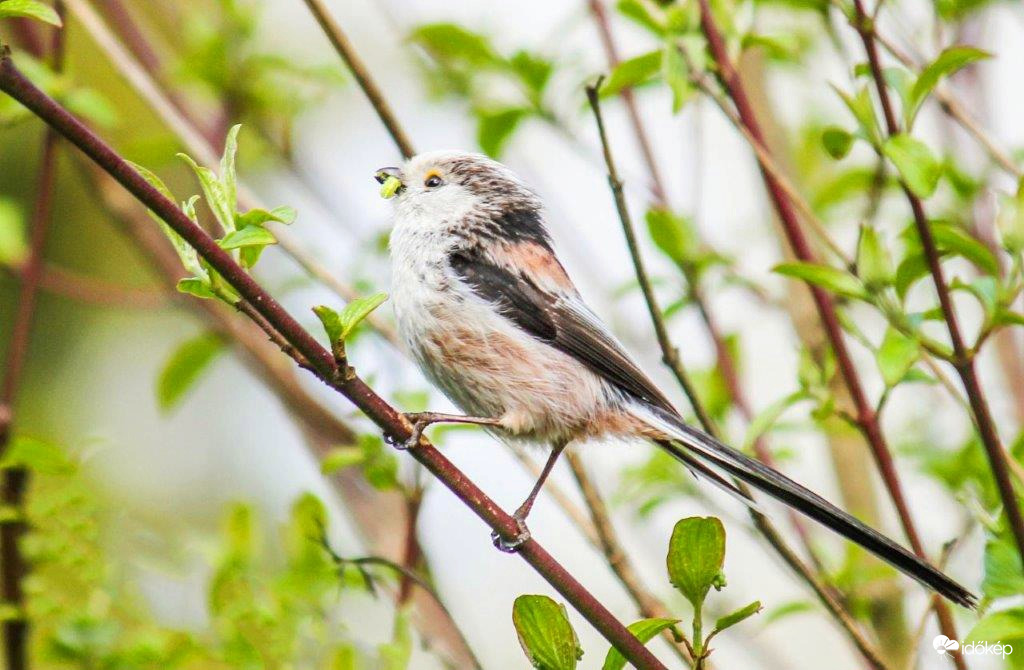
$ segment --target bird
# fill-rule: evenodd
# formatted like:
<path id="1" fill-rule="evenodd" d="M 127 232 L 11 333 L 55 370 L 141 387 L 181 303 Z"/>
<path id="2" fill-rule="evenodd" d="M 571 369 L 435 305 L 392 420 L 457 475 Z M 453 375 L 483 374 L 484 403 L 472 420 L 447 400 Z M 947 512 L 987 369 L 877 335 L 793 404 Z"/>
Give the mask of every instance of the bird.
<path id="1" fill-rule="evenodd" d="M 403 448 L 417 448 L 425 428 L 436 423 L 474 423 L 506 440 L 551 446 L 548 458 L 528 497 L 513 515 L 520 533 L 510 541 L 494 536 L 496 546 L 511 553 L 531 537 L 526 520 L 546 480 L 566 445 L 604 438 L 648 440 L 667 452 L 696 476 L 753 505 L 757 503 L 733 481 L 738 480 L 787 505 L 869 551 L 952 602 L 971 609 L 977 606 L 976 596 L 941 571 L 794 480 L 688 424 L 666 396 L 637 365 L 620 342 L 585 302 L 556 255 L 541 198 L 508 167 L 484 155 L 458 151 L 438 151 L 412 156 L 399 167 L 383 167 L 374 174 L 383 195 L 394 203 L 389 245 L 391 264 L 391 300 L 401 341 L 423 372 L 465 415 L 425 412 L 407 414 L 413 429 Z"/>

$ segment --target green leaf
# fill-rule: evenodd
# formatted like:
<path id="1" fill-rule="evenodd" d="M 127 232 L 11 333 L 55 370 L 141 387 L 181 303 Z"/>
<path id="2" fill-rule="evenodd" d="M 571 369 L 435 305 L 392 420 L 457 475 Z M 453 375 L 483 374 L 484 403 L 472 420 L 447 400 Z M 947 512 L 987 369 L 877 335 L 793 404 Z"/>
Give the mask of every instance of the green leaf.
<path id="1" fill-rule="evenodd" d="M 937 161 L 928 147 L 922 142 L 906 134 L 898 134 L 888 138 L 883 145 L 883 152 L 892 162 L 910 190 L 920 197 L 925 198 L 929 197 L 934 193 L 943 170 L 941 164 Z"/>
<path id="2" fill-rule="evenodd" d="M 694 93 L 694 89 L 689 80 L 685 61 L 674 39 L 668 39 L 664 46 L 661 68 L 662 77 L 672 92 L 672 110 L 674 114 L 679 113 L 685 103 Z"/>
<path id="3" fill-rule="evenodd" d="M 519 50 L 508 61 L 510 66 L 531 93 L 534 100 L 538 102 L 554 69 L 553 64 L 549 61 L 524 50 Z"/>
<path id="4" fill-rule="evenodd" d="M 22 213 L 14 201 L 0 197 L 0 265 L 14 266 L 22 262 L 28 256 L 28 246 L 25 236 Z"/>
<path id="5" fill-rule="evenodd" d="M 176 288 L 179 292 L 191 295 L 198 298 L 207 299 L 218 298 L 212 290 L 208 282 L 204 280 L 196 278 L 186 278 L 178 281 Z"/>
<path id="6" fill-rule="evenodd" d="M 659 73 L 662 65 L 663 50 L 656 50 L 624 61 L 614 68 L 600 88 L 600 94 L 603 98 L 616 95 L 624 89 L 634 87 L 647 81 Z"/>
<path id="7" fill-rule="evenodd" d="M 700 608 L 709 590 L 718 580 L 724 563 L 725 551 L 725 530 L 720 520 L 713 517 L 691 517 L 679 521 L 675 526 L 670 540 L 666 563 L 671 583 L 686 597 L 695 608 Z"/>
<path id="8" fill-rule="evenodd" d="M 241 128 L 241 124 L 236 124 L 229 129 L 225 139 L 225 146 L 220 165 L 220 180 L 225 198 L 230 205 L 233 214 L 237 206 L 237 188 L 236 159 L 238 144 L 238 134 Z"/>
<path id="9" fill-rule="evenodd" d="M 179 345 L 167 360 L 158 376 L 156 392 L 159 408 L 166 412 L 179 404 L 186 394 L 209 368 L 212 363 L 225 349 L 225 343 L 219 335 L 212 333 L 204 333 L 196 337 L 188 340 Z"/>
<path id="10" fill-rule="evenodd" d="M 896 272 L 895 285 L 897 292 L 901 299 L 905 298 L 907 293 L 912 285 L 921 278 L 929 274 L 929 268 L 926 260 L 921 252 L 916 252 L 909 255 L 902 260 L 898 267 Z"/>
<path id="11" fill-rule="evenodd" d="M 377 293 L 370 296 L 354 299 L 346 305 L 342 312 L 338 313 L 326 306 L 322 305 L 312 308 L 323 324 L 332 345 L 345 340 L 355 329 L 359 324 L 387 299 L 387 295 L 383 293 Z"/>
<path id="12" fill-rule="evenodd" d="M 343 334 L 344 330 L 340 316 L 335 310 L 325 305 L 320 305 L 312 308 L 314 312 L 321 322 L 328 337 L 329 342 L 333 345 L 344 340 Z"/>
<path id="13" fill-rule="evenodd" d="M 67 474 L 75 471 L 74 464 L 60 447 L 52 443 L 26 436 L 19 435 L 14 437 L 7 447 L 0 462 L 0 470 L 15 467 L 25 468 L 34 472 L 46 474 Z"/>
<path id="14" fill-rule="evenodd" d="M 664 630 L 670 628 L 679 623 L 679 619 L 661 618 L 649 618 L 632 623 L 627 628 L 635 637 L 645 644 Z M 627 661 L 615 647 L 610 647 L 601 670 L 624 670 Z"/>
<path id="15" fill-rule="evenodd" d="M 858 122 L 863 137 L 876 146 L 880 143 L 880 137 L 871 96 L 867 86 L 861 86 L 854 96 L 832 84 L 832 87 L 840 97 L 851 113 Z"/>
<path id="16" fill-rule="evenodd" d="M 272 245 L 277 243 L 276 239 L 270 231 L 257 225 L 250 225 L 230 233 L 218 241 L 218 245 L 225 250 L 237 249 L 243 247 Z"/>
<path id="17" fill-rule="evenodd" d="M 996 612 L 983 617 L 966 636 L 966 642 L 980 642 L 1011 643 L 1024 639 L 1024 608 L 1018 607 L 1011 609 Z"/>
<path id="18" fill-rule="evenodd" d="M 1024 592 L 1024 571 L 1019 553 L 1007 537 L 990 537 L 985 545 L 984 564 L 984 577 L 981 588 L 986 598 L 993 600 L 1000 598 L 1016 596 Z"/>
<path id="19" fill-rule="evenodd" d="M 198 178 L 208 206 L 225 232 L 229 233 L 235 231 L 235 201 L 229 201 L 223 185 L 215 173 L 211 169 L 198 165 L 188 154 L 180 153 L 176 155 L 190 166 Z"/>
<path id="20" fill-rule="evenodd" d="M 494 50 L 487 38 L 453 23 L 435 23 L 418 27 L 411 33 L 409 39 L 425 48 L 435 57 L 446 61 L 458 60 L 469 65 L 486 66 L 493 66 L 501 63 L 501 59 Z"/>
<path id="21" fill-rule="evenodd" d="M 854 139 L 853 135 L 842 128 L 835 126 L 829 126 L 822 132 L 822 143 L 827 153 L 834 159 L 839 160 L 843 158 L 849 153 Z"/>
<path id="22" fill-rule="evenodd" d="M 1001 198 L 997 222 L 1002 246 L 1012 254 L 1020 253 L 1024 248 L 1024 177 L 1020 178 L 1015 196 Z"/>
<path id="23" fill-rule="evenodd" d="M 689 220 L 666 210 L 660 209 L 650 209 L 645 216 L 649 235 L 657 247 L 678 265 L 683 265 L 687 263 L 694 257 L 698 242 L 696 234 Z"/>
<path id="24" fill-rule="evenodd" d="M 794 262 L 781 264 L 773 268 L 773 272 L 803 280 L 842 296 L 864 300 L 869 300 L 870 297 L 863 283 L 855 276 L 845 271 L 828 266 L 801 262 Z"/>
<path id="25" fill-rule="evenodd" d="M 147 210 L 150 215 L 158 224 L 171 243 L 186 270 L 203 283 L 208 279 L 208 273 L 203 266 L 195 249 L 188 243 L 160 217 L 150 210 Z M 163 195 L 172 202 L 176 199 L 161 179 L 154 173 L 141 165 L 129 162 L 132 167 L 149 183 Z M 180 206 L 182 210 L 191 221 L 197 222 L 194 206 L 199 196 L 194 196 Z"/>
<path id="26" fill-rule="evenodd" d="M 538 670 L 575 670 L 582 653 L 577 636 L 568 619 L 564 606 L 560 605 L 550 598 L 542 595 L 521 595 L 514 601 L 512 618 L 521 646 L 534 668 Z"/>
<path id="27" fill-rule="evenodd" d="M 522 119 L 529 113 L 529 109 L 519 108 L 512 108 L 498 111 L 477 111 L 477 141 L 483 152 L 494 158 L 499 158 L 512 135 Z"/>
<path id="28" fill-rule="evenodd" d="M 409 614 L 403 609 L 396 612 L 392 635 L 392 640 L 378 646 L 378 654 L 380 658 L 379 670 L 407 670 L 412 656 L 412 636 L 409 621 Z"/>
<path id="29" fill-rule="evenodd" d="M 378 435 L 369 434 L 360 436 L 359 445 L 363 453 L 363 470 L 364 476 L 370 485 L 379 490 L 393 490 L 399 488 L 398 473 L 398 461 L 391 449 L 385 449 L 383 441 Z"/>
<path id="30" fill-rule="evenodd" d="M 876 355 L 876 360 L 882 377 L 887 387 L 893 387 L 902 380 L 917 361 L 920 355 L 920 347 L 918 341 L 906 336 L 890 326 L 886 333 Z"/>
<path id="31" fill-rule="evenodd" d="M 809 601 L 803 600 L 795 600 L 777 606 L 768 611 L 762 618 L 762 625 L 766 626 L 779 620 L 787 617 L 802 613 L 810 612 L 815 610 L 815 605 Z"/>
<path id="32" fill-rule="evenodd" d="M 0 4 L 0 19 L 16 17 L 32 18 L 57 27 L 62 27 L 61 19 L 55 10 L 49 6 L 37 0 L 3 0 Z"/>
<path id="33" fill-rule="evenodd" d="M 743 607 L 738 609 L 725 616 L 718 619 L 715 624 L 714 632 L 718 632 L 723 631 L 739 623 L 762 610 L 762 605 L 760 601 L 755 601 Z"/>
<path id="34" fill-rule="evenodd" d="M 958 226 L 938 221 L 930 221 L 930 228 L 936 244 L 940 251 L 961 256 L 972 262 L 976 266 L 987 274 L 995 276 L 999 274 L 999 268 L 998 261 L 987 247 L 964 230 Z"/>
<path id="35" fill-rule="evenodd" d="M 869 290 L 876 289 L 890 284 L 894 279 L 894 272 L 892 260 L 888 250 L 879 238 L 876 230 L 870 226 L 865 224 L 861 226 L 858 244 L 856 265 L 858 274 Z"/>
<path id="36" fill-rule="evenodd" d="M 970 46 L 953 46 L 946 49 L 931 63 L 921 72 L 911 90 L 909 97 L 910 107 L 905 113 L 908 128 L 912 126 L 918 110 L 923 102 L 943 77 L 949 76 L 969 64 L 984 59 L 992 57 L 989 53 Z"/>
<path id="37" fill-rule="evenodd" d="M 321 461 L 320 466 L 322 474 L 329 475 L 348 467 L 363 464 L 366 458 L 365 451 L 357 447 L 338 447 L 330 450 Z"/>
<path id="38" fill-rule="evenodd" d="M 260 225 L 270 222 L 278 222 L 284 224 L 291 224 L 296 219 L 296 212 L 294 208 L 283 206 L 269 211 L 258 208 L 251 209 L 243 214 L 236 215 L 236 228 L 241 229 L 251 225 Z"/>
<path id="39" fill-rule="evenodd" d="M 784 412 L 797 403 L 808 398 L 807 392 L 802 390 L 793 393 L 773 403 L 756 415 L 749 425 L 743 441 L 742 450 L 746 451 L 750 449 L 752 445 L 774 425 Z"/>
<path id="40" fill-rule="evenodd" d="M 630 19 L 654 34 L 659 36 L 664 36 L 666 29 L 662 20 L 655 15 L 648 3 L 640 0 L 619 0 L 616 4 L 617 10 L 624 16 Z"/>

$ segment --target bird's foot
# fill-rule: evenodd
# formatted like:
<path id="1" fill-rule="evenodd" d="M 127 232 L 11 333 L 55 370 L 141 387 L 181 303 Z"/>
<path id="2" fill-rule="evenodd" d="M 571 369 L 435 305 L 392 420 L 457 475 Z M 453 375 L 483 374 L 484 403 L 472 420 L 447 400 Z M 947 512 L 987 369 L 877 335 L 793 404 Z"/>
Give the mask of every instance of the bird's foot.
<path id="1" fill-rule="evenodd" d="M 409 450 L 418 447 L 424 430 L 434 422 L 429 413 L 407 413 L 403 416 L 412 424 L 412 429 L 409 438 L 402 442 L 394 444 L 395 448 L 401 450 Z"/>
<path id="2" fill-rule="evenodd" d="M 510 540 L 506 539 L 496 531 L 492 531 L 491 536 L 492 542 L 497 549 L 505 553 L 516 553 L 524 543 L 531 539 L 531 533 L 526 524 L 524 519 L 515 514 L 513 517 L 516 523 L 518 531 L 515 537 Z"/>

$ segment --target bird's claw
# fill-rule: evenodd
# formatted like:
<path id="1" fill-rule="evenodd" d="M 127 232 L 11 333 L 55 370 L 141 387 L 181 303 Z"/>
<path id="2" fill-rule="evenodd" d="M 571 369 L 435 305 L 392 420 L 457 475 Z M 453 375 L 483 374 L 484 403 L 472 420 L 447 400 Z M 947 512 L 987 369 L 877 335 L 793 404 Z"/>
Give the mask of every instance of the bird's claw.
<path id="1" fill-rule="evenodd" d="M 509 541 L 496 531 L 492 531 L 491 536 L 492 542 L 497 549 L 505 553 L 516 553 L 524 543 L 531 539 L 532 535 L 522 518 L 515 516 L 514 517 L 519 533 Z"/>
<path id="2" fill-rule="evenodd" d="M 408 413 L 403 416 L 412 424 L 412 430 L 409 438 L 404 441 L 400 442 L 396 440 L 393 445 L 396 449 L 404 451 L 413 449 L 419 446 L 422 435 L 426 427 L 430 425 L 430 422 L 420 415 L 413 413 Z"/>

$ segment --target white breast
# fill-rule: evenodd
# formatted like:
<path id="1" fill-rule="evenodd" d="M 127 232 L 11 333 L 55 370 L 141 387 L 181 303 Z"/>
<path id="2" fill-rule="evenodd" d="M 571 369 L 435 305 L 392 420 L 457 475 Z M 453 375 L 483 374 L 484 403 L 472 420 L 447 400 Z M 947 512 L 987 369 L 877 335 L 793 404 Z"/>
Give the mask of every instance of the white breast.
<path id="1" fill-rule="evenodd" d="M 582 427 L 608 409 L 609 386 L 573 358 L 526 333 L 472 292 L 449 268 L 448 255 L 457 239 L 439 230 L 401 224 L 396 226 L 391 238 L 392 272 L 392 301 L 401 338 L 428 378 L 468 415 L 499 418 L 510 434 L 547 442 L 571 433 L 587 432 Z"/>

